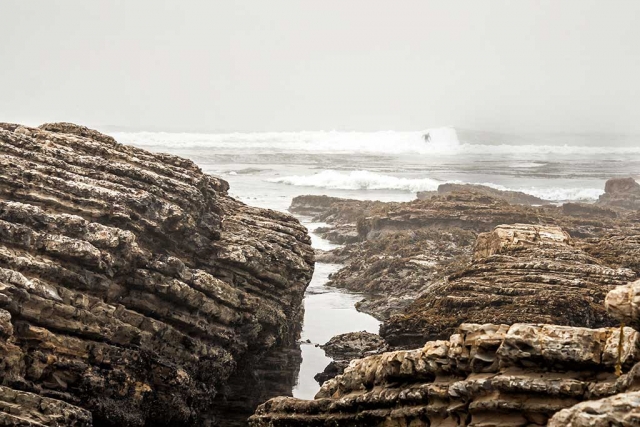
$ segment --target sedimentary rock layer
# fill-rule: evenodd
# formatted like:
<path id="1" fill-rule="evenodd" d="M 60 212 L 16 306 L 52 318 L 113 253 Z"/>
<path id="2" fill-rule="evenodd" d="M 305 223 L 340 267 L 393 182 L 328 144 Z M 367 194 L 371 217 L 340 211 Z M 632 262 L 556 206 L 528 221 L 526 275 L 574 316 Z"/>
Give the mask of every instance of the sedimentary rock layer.
<path id="1" fill-rule="evenodd" d="M 433 283 L 454 272 L 470 261 L 476 233 L 458 228 L 443 229 L 419 229 L 415 231 L 402 231 L 386 234 L 383 238 L 375 239 L 333 250 L 331 254 L 336 260 L 347 264 L 332 276 L 328 285 L 368 294 L 366 298 L 357 304 L 358 310 L 368 313 L 380 320 L 387 320 L 391 315 L 401 312 Z"/>
<path id="2" fill-rule="evenodd" d="M 422 200 L 404 203 L 367 202 L 310 196 L 295 198 L 291 210 L 303 209 L 336 227 L 325 230 L 325 237 L 347 242 L 351 238 L 357 242 L 321 255 L 325 259 L 346 263 L 345 267 L 331 276 L 331 285 L 369 294 L 357 306 L 359 310 L 371 314 L 384 322 L 381 333 L 392 345 L 411 348 L 429 339 L 447 337 L 460 323 L 497 321 L 508 323 L 521 320 L 579 326 L 599 327 L 612 324 L 602 308 L 603 297 L 611 287 L 632 280 L 640 271 L 640 223 L 635 212 L 595 205 L 576 204 L 560 207 L 552 206 L 536 207 L 513 205 L 492 196 L 469 191 L 463 190 Z M 492 231 L 496 221 L 529 224 L 531 233 L 552 226 L 562 228 L 560 245 L 510 246 L 500 253 L 481 255 L 482 250 L 476 249 L 476 259 L 472 261 L 473 243 L 479 233 Z M 567 310 L 565 304 L 575 304 L 574 310 Z M 489 235 L 497 237 L 499 230 Z"/>
<path id="3" fill-rule="evenodd" d="M 427 287 L 420 297 L 401 313 L 392 317 L 381 326 L 381 335 L 393 345 L 417 345 L 431 339 L 441 339 L 451 334 L 461 322 L 481 323 L 496 322 L 508 324 L 524 322 L 591 327 L 613 326 L 618 322 L 607 314 L 603 305 L 606 294 L 614 287 L 625 284 L 637 276 L 631 269 L 604 267 L 599 261 L 572 245 L 570 236 L 559 227 L 516 224 L 499 226 L 492 232 L 480 234 L 474 248 L 473 261 L 448 277 Z"/>
<path id="4" fill-rule="evenodd" d="M 465 324 L 449 340 L 428 342 L 422 349 L 385 353 L 354 361 L 342 374 L 324 384 L 312 402 L 290 398 L 275 398 L 260 406 L 251 420 L 252 427 L 305 426 L 473 426 L 490 426 L 513 427 L 546 425 L 550 417 L 558 411 L 585 400 L 611 396 L 625 389 L 638 375 L 629 369 L 640 360 L 640 335 L 630 328 L 624 328 L 621 350 L 619 354 L 620 329 L 593 329 L 531 324 L 499 325 Z M 617 379 L 614 373 L 618 358 L 627 374 Z"/>
<path id="5" fill-rule="evenodd" d="M 295 344 L 301 316 L 301 300 L 313 270 L 313 254 L 306 230 L 290 215 L 249 207 L 227 196 L 228 183 L 203 173 L 192 161 L 165 154 L 157 154 L 118 144 L 113 138 L 80 126 L 60 123 L 31 128 L 9 124 L 0 124 L 0 379 L 3 386 L 67 402 L 91 411 L 96 425 L 113 426 L 174 425 L 211 425 L 224 420 L 227 400 L 235 402 L 234 410 L 251 412 L 256 396 L 237 395 L 233 383 L 263 381 L 254 372 L 266 354 Z M 278 366 L 271 358 L 266 365 Z M 277 388 L 261 387 L 276 393 Z"/>

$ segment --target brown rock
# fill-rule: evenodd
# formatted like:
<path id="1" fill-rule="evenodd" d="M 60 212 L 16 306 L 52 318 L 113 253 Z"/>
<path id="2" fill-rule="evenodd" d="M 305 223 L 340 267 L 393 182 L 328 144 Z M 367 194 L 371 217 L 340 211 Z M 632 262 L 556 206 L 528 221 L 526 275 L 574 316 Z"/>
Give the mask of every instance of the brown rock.
<path id="1" fill-rule="evenodd" d="M 300 362 L 288 348 L 295 348 L 302 314 L 301 301 L 313 269 L 313 255 L 306 229 L 289 215 L 247 206 L 227 196 L 228 183 L 203 173 L 192 161 L 165 154 L 156 154 L 119 144 L 110 137 L 74 124 L 56 123 L 37 128 L 0 124 L 0 384 L 91 410 L 97 426 L 186 425 L 216 425 L 222 418 L 226 425 L 241 425 L 257 403 L 282 391 L 268 381 L 285 384 L 296 376 L 288 364 Z"/>
<path id="2" fill-rule="evenodd" d="M 605 193 L 601 195 L 597 203 L 601 205 L 620 208 L 637 210 L 640 209 L 640 185 L 632 178 L 614 178 L 608 180 L 605 185 Z"/>
<path id="3" fill-rule="evenodd" d="M 14 390 L 0 385 L 0 426 L 13 427 L 19 426 L 24 427 L 92 427 L 92 417 L 88 411 L 68 404 L 62 401 L 48 398 L 27 392 Z"/>
<path id="4" fill-rule="evenodd" d="M 631 283 L 617 287 L 608 293 L 605 300 L 605 305 L 608 312 L 613 316 L 619 320 L 640 330 L 640 280 Z"/>
<path id="5" fill-rule="evenodd" d="M 615 326 L 617 321 L 608 315 L 603 305 L 606 294 L 616 286 L 625 284 L 637 276 L 629 269 L 616 269 L 604 266 L 597 260 L 570 244 L 569 236 L 560 228 L 517 224 L 512 226 L 499 226 L 491 233 L 479 235 L 473 262 L 445 279 L 427 286 L 421 296 L 401 313 L 393 316 L 382 324 L 380 333 L 391 345 L 412 346 L 431 339 L 441 339 L 451 334 L 462 323 L 489 323 L 495 321 L 507 324 L 524 322 L 590 327 Z"/>
<path id="6" fill-rule="evenodd" d="M 619 214 L 613 209 L 593 204 L 581 203 L 575 203 L 571 202 L 562 204 L 562 212 L 566 215 L 574 216 L 584 218 L 618 218 Z"/>

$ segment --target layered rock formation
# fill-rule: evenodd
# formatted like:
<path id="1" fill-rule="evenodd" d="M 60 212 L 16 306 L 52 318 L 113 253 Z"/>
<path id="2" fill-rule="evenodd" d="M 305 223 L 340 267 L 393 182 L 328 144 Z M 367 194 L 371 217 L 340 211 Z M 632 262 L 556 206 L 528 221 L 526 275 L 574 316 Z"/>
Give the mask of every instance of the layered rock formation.
<path id="1" fill-rule="evenodd" d="M 240 420 L 271 393 L 282 391 L 268 381 L 287 382 L 275 376 L 282 367 L 292 377 L 299 359 L 294 350 L 301 318 L 301 301 L 313 269 L 313 255 L 306 229 L 288 215 L 247 206 L 227 196 L 228 183 L 203 173 L 192 161 L 165 154 L 155 154 L 119 144 L 110 137 L 76 125 L 61 123 L 32 128 L 0 123 L 0 356 L 0 412 L 4 420 L 20 411 L 43 419 L 37 425 L 89 425 L 83 410 L 69 409 L 63 402 L 91 411 L 95 426 L 235 425 L 230 412 Z M 53 423 L 29 408 L 36 406 L 43 413 L 57 405 L 63 415 L 77 411 L 74 422 Z"/>
<path id="2" fill-rule="evenodd" d="M 552 325 L 517 323 L 511 326 L 488 324 L 463 324 L 447 341 L 429 341 L 421 349 L 390 352 L 353 361 L 342 374 L 324 383 L 312 402 L 284 397 L 275 398 L 260 406 L 250 421 L 252 427 L 305 426 L 419 426 L 584 427 L 637 426 L 640 412 L 640 334 L 630 327 L 593 329 Z M 614 289 L 607 295 L 606 304 L 611 315 L 636 327 L 640 324 L 640 280 Z"/>
<path id="3" fill-rule="evenodd" d="M 368 294 L 356 307 L 384 322 L 381 333 L 391 344 L 405 348 L 419 345 L 427 339 L 447 337 L 462 322 L 492 322 L 495 314 L 503 323 L 517 321 L 522 313 L 510 309 L 524 310 L 526 321 L 583 326 L 604 326 L 610 323 L 600 304 L 609 287 L 631 280 L 640 272 L 640 221 L 637 212 L 603 206 L 572 203 L 567 205 L 534 207 L 510 204 L 495 197 L 474 192 L 464 186 L 463 190 L 407 203 L 367 202 L 304 195 L 294 200 L 293 211 L 302 208 L 319 220 L 326 221 L 332 226 L 324 234 L 330 239 L 350 235 L 358 242 L 320 255 L 321 259 L 347 264 L 331 277 L 330 285 Z M 492 230 L 498 221 L 529 224 L 539 231 L 549 226 L 560 227 L 572 238 L 565 238 L 561 245 L 508 246 L 503 253 L 477 257 L 472 261 L 473 245 L 478 234 Z M 554 307 L 563 302 L 578 303 L 579 313 L 569 313 L 562 307 Z M 538 299 L 557 301 L 539 309 L 527 308 Z"/>
<path id="4" fill-rule="evenodd" d="M 494 322 L 507 324 L 530 322 L 591 327 L 612 326 L 617 322 L 606 314 L 603 304 L 606 294 L 615 286 L 624 284 L 637 277 L 631 269 L 604 267 L 599 261 L 572 245 L 570 236 L 559 227 L 516 224 L 496 227 L 493 232 L 480 234 L 475 245 L 472 262 L 444 279 L 432 284 L 410 305 L 400 314 L 394 316 L 382 325 L 380 334 L 393 345 L 417 345 L 431 339 L 442 339 L 452 334 L 460 323 L 485 323 Z"/>
<path id="5" fill-rule="evenodd" d="M 380 333 L 393 345 L 423 347 L 417 350 L 400 350 L 353 361 L 342 374 L 324 383 L 313 402 L 279 397 L 262 405 L 251 420 L 252 427 L 303 426 L 516 426 L 636 426 L 640 409 L 640 347 L 639 334 L 629 327 L 619 328 L 619 321 L 640 328 L 640 282 L 624 285 L 638 276 L 639 233 L 637 213 L 615 204 L 551 206 L 538 207 L 514 206 L 482 193 L 463 191 L 407 203 L 384 203 L 325 199 L 315 215 L 337 227 L 325 230 L 328 238 L 353 233 L 360 242 L 322 255 L 348 264 L 332 277 L 332 284 L 357 290 L 405 296 L 414 303 L 381 308 L 392 316 L 384 322 Z M 477 237 L 473 249 L 461 243 L 451 272 L 441 266 L 437 250 L 422 241 L 439 241 L 453 230 L 464 230 Z M 424 275 L 423 286 L 412 286 L 419 275 L 406 266 L 423 256 L 435 273 Z M 369 311 L 379 303 L 374 294 L 373 304 L 361 303 L 359 307 Z M 310 213 L 313 200 L 300 198 Z M 492 224 L 494 219 L 511 225 Z"/>
<path id="6" fill-rule="evenodd" d="M 89 427 L 93 425 L 91 414 L 87 411 L 59 400 L 43 397 L 36 394 L 16 390 L 0 385 L 0 426 L 41 427 Z"/>
<path id="7" fill-rule="evenodd" d="M 431 341 L 420 349 L 385 353 L 354 361 L 342 375 L 324 383 L 313 402 L 283 397 L 273 399 L 260 406 L 250 421 L 252 427 L 305 426 L 483 426 L 522 427 L 544 426 L 555 413 L 585 400 L 611 396 L 627 389 L 636 380 L 638 369 L 630 370 L 640 359 L 640 335 L 631 328 L 624 328 L 621 341 L 619 328 L 588 329 L 547 325 L 515 324 L 511 326 L 466 324 L 446 341 Z M 619 361 L 627 374 L 619 378 L 613 374 Z"/>
<path id="8" fill-rule="evenodd" d="M 337 261 L 346 262 L 345 267 L 332 275 L 328 285 L 368 294 L 366 298 L 357 304 L 358 310 L 368 313 L 380 320 L 386 320 L 393 314 L 400 312 L 420 295 L 432 283 L 453 272 L 470 261 L 476 233 L 458 228 L 442 230 L 420 229 L 413 231 L 402 231 L 386 234 L 384 238 L 369 240 L 357 245 L 351 245 L 333 250 L 332 255 Z"/>
<path id="9" fill-rule="evenodd" d="M 640 230 L 638 212 L 604 204 L 567 203 L 563 205 L 527 206 L 507 202 L 509 192 L 494 190 L 492 194 L 475 191 L 474 186 L 465 185 L 451 188 L 451 192 L 434 195 L 427 199 L 401 203 L 354 200 L 323 196 L 299 196 L 293 199 L 290 211 L 311 216 L 317 221 L 327 222 L 331 226 L 321 230 L 324 237 L 337 243 L 361 242 L 385 236 L 398 231 L 415 231 L 419 229 L 438 229 L 457 228 L 477 232 L 485 232 L 500 224 L 524 223 L 561 226 L 575 238 L 597 238 L 609 233 L 628 234 L 629 229 Z M 614 194 L 628 194 L 623 191 Z"/>

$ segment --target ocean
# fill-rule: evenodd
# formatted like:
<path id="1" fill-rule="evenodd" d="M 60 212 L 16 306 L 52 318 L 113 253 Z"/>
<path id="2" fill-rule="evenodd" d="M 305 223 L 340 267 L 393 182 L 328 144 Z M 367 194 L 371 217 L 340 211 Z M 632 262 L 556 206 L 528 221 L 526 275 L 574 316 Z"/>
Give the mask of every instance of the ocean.
<path id="1" fill-rule="evenodd" d="M 604 181 L 615 176 L 640 176 L 640 139 L 605 136 L 563 135 L 518 137 L 509 145 L 505 136 L 482 133 L 461 132 L 465 139 L 450 127 L 412 132 L 293 132 L 206 134 L 199 133 L 111 132 L 118 141 L 157 151 L 167 152 L 190 158 L 209 173 L 220 176 L 230 182 L 232 194 L 251 204 L 285 211 L 292 197 L 299 194 L 326 194 L 354 198 L 404 201 L 414 198 L 417 191 L 435 190 L 439 184 L 447 182 L 485 184 L 496 188 L 520 191 L 554 201 L 595 201 L 604 189 Z"/>
<path id="2" fill-rule="evenodd" d="M 414 199 L 417 191 L 436 190 L 440 183 L 470 183 L 487 185 L 495 188 L 520 191 L 556 202 L 572 201 L 593 202 L 604 192 L 605 180 L 614 177 L 640 177 L 640 138 L 611 135 L 527 135 L 513 136 L 441 128 L 412 132 L 284 132 L 207 134 L 203 133 L 109 132 L 120 142 L 159 152 L 165 152 L 192 159 L 206 172 L 221 177 L 231 184 L 230 194 L 248 204 L 286 212 L 293 197 L 304 194 L 322 194 L 339 197 L 388 201 L 408 201 Z M 353 306 L 362 296 L 325 286 L 328 275 L 340 266 L 317 263 L 315 275 L 305 296 L 305 318 L 301 340 L 310 340 L 311 344 L 301 343 L 303 359 L 296 388 L 292 392 L 295 397 L 312 398 L 319 387 L 313 378 L 330 360 L 316 344 L 323 344 L 336 334 L 364 330 L 377 333 L 379 322 L 369 315 L 357 312 Z M 330 243 L 312 234 L 314 248 L 331 249 Z M 323 224 L 313 224 L 310 218 L 299 218 L 312 231 Z"/>

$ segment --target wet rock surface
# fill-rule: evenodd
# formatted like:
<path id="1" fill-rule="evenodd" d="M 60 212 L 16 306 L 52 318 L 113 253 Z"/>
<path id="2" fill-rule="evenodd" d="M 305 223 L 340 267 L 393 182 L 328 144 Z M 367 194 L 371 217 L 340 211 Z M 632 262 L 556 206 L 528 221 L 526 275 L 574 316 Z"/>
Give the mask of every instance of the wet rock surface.
<path id="1" fill-rule="evenodd" d="M 257 403 L 283 391 L 281 384 L 293 380 L 299 359 L 298 339 L 303 293 L 312 275 L 314 258 L 307 230 L 289 215 L 247 206 L 227 196 L 228 183 L 203 173 L 192 161 L 165 154 L 156 154 L 118 144 L 113 138 L 74 124 L 60 123 L 33 128 L 0 123 L 0 372 L 2 425 L 90 425 L 85 409 L 92 413 L 94 426 L 242 425 Z M 58 413 L 56 421 L 49 421 L 44 406 Z M 7 420 L 17 415 L 25 422 L 10 424 Z"/>

